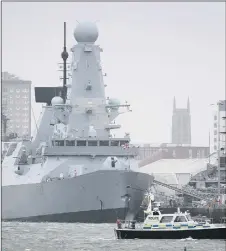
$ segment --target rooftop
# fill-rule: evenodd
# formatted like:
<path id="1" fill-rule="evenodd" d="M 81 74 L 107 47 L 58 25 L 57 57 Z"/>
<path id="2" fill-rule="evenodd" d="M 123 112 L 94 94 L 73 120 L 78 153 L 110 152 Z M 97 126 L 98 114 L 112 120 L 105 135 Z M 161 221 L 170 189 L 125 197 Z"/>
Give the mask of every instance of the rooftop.
<path id="1" fill-rule="evenodd" d="M 13 81 L 17 82 L 21 81 L 28 82 L 32 83 L 30 82 L 32 81 L 20 79 L 19 77 L 15 75 L 8 72 L 2 72 L 2 81 L 11 81 L 9 82 Z"/>

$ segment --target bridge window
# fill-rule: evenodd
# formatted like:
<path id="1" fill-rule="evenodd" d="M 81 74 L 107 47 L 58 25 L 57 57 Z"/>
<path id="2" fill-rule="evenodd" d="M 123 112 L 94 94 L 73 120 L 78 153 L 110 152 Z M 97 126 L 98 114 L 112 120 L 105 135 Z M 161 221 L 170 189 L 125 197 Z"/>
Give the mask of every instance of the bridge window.
<path id="1" fill-rule="evenodd" d="M 175 220 L 173 221 L 176 222 L 187 222 L 186 218 L 183 216 L 177 216 Z"/>
<path id="2" fill-rule="evenodd" d="M 120 146 L 125 146 L 123 145 L 129 144 L 129 141 L 120 141 Z"/>
<path id="3" fill-rule="evenodd" d="M 99 144 L 100 142 L 100 146 L 109 146 L 109 141 L 100 141 Z"/>
<path id="4" fill-rule="evenodd" d="M 88 146 L 97 146 L 97 141 L 88 141 Z"/>
<path id="5" fill-rule="evenodd" d="M 77 141 L 77 146 L 86 146 L 86 141 L 84 140 L 81 140 Z"/>
<path id="6" fill-rule="evenodd" d="M 168 223 L 172 221 L 173 217 L 174 216 L 163 216 L 160 221 L 160 223 Z"/>
<path id="7" fill-rule="evenodd" d="M 75 146 L 75 141 L 73 140 L 66 140 L 66 146 Z"/>
<path id="8" fill-rule="evenodd" d="M 56 146 L 64 146 L 64 141 L 62 140 L 56 140 L 52 142 L 54 143 L 53 144 Z"/>
<path id="9" fill-rule="evenodd" d="M 113 146 L 119 146 L 119 141 L 111 141 L 110 145 Z"/>

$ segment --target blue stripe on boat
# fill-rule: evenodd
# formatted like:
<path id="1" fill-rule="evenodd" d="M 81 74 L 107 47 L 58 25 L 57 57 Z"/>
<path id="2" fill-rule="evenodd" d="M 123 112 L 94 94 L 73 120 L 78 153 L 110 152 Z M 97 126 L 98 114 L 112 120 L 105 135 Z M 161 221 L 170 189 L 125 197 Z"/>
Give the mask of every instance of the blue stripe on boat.
<path id="1" fill-rule="evenodd" d="M 152 225 L 152 227 L 159 227 L 159 225 Z"/>
<path id="2" fill-rule="evenodd" d="M 188 224 L 181 224 L 181 226 L 188 226 Z"/>
<path id="3" fill-rule="evenodd" d="M 166 227 L 172 227 L 172 224 L 166 224 Z"/>

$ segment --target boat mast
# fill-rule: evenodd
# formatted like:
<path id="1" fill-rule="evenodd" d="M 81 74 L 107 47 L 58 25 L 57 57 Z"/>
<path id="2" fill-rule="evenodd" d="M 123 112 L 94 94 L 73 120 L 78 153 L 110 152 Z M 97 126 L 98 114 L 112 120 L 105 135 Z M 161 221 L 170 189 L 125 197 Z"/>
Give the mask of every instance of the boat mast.
<path id="1" fill-rule="evenodd" d="M 68 57 L 68 53 L 66 49 L 66 22 L 64 22 L 64 42 L 63 53 L 62 51 L 61 56 L 63 60 L 63 87 L 61 95 L 64 101 L 64 103 L 66 102 L 67 92 L 67 64 L 66 62 Z"/>

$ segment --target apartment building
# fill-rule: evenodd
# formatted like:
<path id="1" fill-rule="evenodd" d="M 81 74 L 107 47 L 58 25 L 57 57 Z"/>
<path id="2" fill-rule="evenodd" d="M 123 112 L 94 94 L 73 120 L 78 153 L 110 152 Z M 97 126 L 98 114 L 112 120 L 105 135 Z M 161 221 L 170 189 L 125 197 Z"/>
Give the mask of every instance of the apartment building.
<path id="1" fill-rule="evenodd" d="M 7 122 L 5 131 L 6 137 L 13 133 L 17 133 L 18 137 L 29 136 L 31 135 L 31 81 L 25 80 L 20 79 L 14 75 L 7 72 L 3 72 L 2 75 L 2 114 L 7 118 Z"/>

